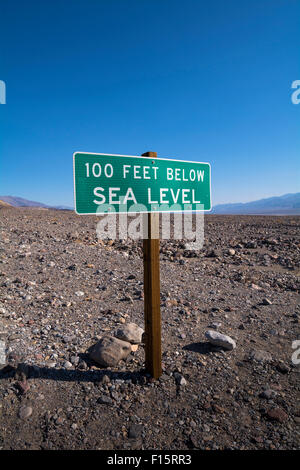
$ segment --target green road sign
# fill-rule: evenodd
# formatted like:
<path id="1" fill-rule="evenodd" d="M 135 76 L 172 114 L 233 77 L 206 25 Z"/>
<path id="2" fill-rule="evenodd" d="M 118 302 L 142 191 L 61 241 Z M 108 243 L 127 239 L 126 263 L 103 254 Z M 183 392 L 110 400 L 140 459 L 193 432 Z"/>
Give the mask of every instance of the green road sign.
<path id="1" fill-rule="evenodd" d="M 210 164 L 191 161 L 133 156 L 98 154 L 75 152 L 73 156 L 75 209 L 77 214 L 91 214 L 124 213 L 133 212 L 137 213 L 162 212 L 202 211 L 211 211 L 211 173 Z"/>

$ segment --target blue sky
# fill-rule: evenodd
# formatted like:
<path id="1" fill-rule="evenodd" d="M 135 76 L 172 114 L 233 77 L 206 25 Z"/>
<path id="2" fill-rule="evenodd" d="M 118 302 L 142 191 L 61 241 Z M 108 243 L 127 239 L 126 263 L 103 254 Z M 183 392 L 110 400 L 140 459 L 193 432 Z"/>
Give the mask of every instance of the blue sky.
<path id="1" fill-rule="evenodd" d="M 161 157 L 210 162 L 212 169 L 212 203 L 243 202 L 270 196 L 299 191 L 300 172 L 299 161 L 299 106 L 291 103 L 292 81 L 300 79 L 299 60 L 299 36 L 300 2 L 295 0 L 219 0 L 208 2 L 197 0 L 70 0 L 19 1 L 1 2 L 0 27 L 0 79 L 5 81 L 7 89 L 7 103 L 0 106 L 0 194 L 20 196 L 50 204 L 73 205 L 72 155 L 74 151 L 137 155 L 152 149 Z"/>

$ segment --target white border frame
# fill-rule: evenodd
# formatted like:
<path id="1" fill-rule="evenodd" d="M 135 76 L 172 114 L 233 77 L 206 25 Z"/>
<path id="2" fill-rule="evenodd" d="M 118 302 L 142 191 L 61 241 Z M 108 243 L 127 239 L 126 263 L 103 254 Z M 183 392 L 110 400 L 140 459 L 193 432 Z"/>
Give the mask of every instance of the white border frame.
<path id="1" fill-rule="evenodd" d="M 73 174 L 74 196 L 74 210 L 77 215 L 92 215 L 97 216 L 110 215 L 108 212 L 100 213 L 99 212 L 95 213 L 94 212 L 90 213 L 81 213 L 77 212 L 76 203 L 76 198 L 75 175 L 75 154 L 90 155 L 108 156 L 115 157 L 143 158 L 148 158 L 150 157 L 139 156 L 125 155 L 113 154 L 101 153 L 85 152 L 77 151 L 73 153 Z M 209 162 L 203 162 L 193 161 L 181 160 L 170 158 L 163 158 L 155 157 L 156 161 L 162 160 L 182 162 L 201 164 L 205 164 L 208 165 L 210 170 L 209 175 L 209 180 L 210 202 L 210 209 L 197 210 L 187 211 L 182 210 L 182 211 L 153 211 L 137 212 L 142 214 L 157 213 L 157 214 L 164 213 L 187 213 L 210 212 L 213 206 L 212 204 L 211 183 L 211 166 Z M 126 214 L 131 213 L 127 211 L 125 212 L 114 212 L 113 215 L 122 214 Z"/>

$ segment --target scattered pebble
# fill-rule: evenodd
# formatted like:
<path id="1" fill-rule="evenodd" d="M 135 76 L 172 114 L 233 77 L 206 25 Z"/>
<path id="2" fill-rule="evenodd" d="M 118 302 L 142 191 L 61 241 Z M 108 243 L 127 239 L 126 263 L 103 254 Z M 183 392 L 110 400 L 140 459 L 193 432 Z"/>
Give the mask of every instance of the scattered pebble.
<path id="1" fill-rule="evenodd" d="M 33 411 L 32 407 L 30 406 L 22 406 L 19 411 L 19 416 L 21 419 L 25 419 L 31 416 Z"/>
<path id="2" fill-rule="evenodd" d="M 261 363 L 267 362 L 271 362 L 272 361 L 272 357 L 271 354 L 263 350 L 258 350 L 251 350 L 249 354 L 249 360 Z"/>
<path id="3" fill-rule="evenodd" d="M 281 423 L 285 422 L 288 418 L 288 416 L 285 411 L 278 407 L 274 408 L 272 408 L 268 410 L 267 411 L 267 417 L 272 421 L 276 421 Z"/>

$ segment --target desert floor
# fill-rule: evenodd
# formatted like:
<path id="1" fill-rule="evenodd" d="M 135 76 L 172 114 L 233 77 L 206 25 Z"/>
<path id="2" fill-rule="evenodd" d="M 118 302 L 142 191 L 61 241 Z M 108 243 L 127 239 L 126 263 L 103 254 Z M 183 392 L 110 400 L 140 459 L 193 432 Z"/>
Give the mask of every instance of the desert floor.
<path id="1" fill-rule="evenodd" d="M 161 293 L 163 374 L 158 381 L 152 380 L 144 371 L 144 349 L 142 344 L 115 368 L 102 369 L 89 359 L 88 349 L 104 335 L 131 321 L 143 327 L 144 319 L 142 245 L 140 241 L 98 241 L 96 234 L 97 218 L 64 211 L 0 207 L 0 338 L 8 349 L 6 362 L 0 371 L 0 449 L 299 449 L 300 406 L 299 399 L 300 344 L 293 350 L 293 342 L 300 339 L 299 275 L 300 243 L 300 216 L 205 216 L 205 246 L 199 251 L 186 251 L 184 241 L 161 241 Z M 216 330 L 236 340 L 236 348 L 230 351 L 210 345 L 205 336 L 206 330 Z"/>

